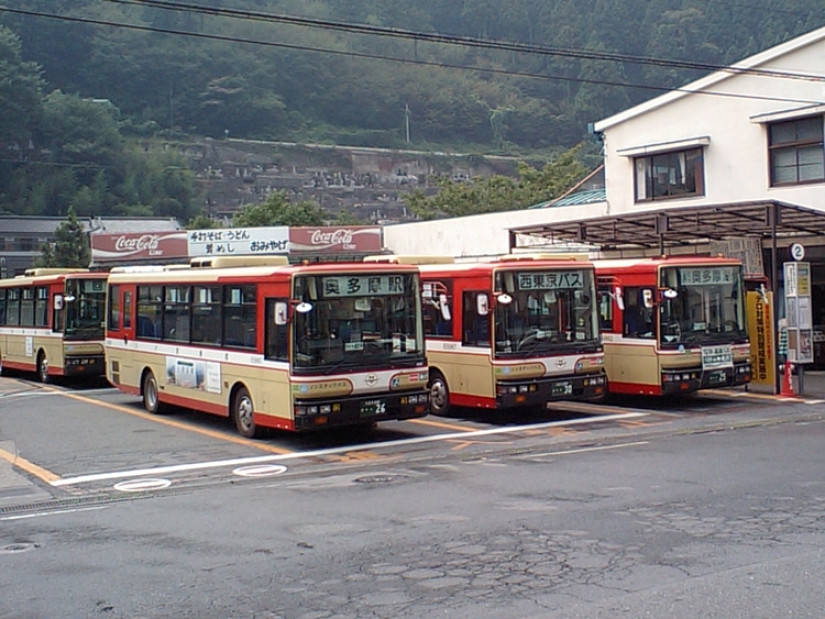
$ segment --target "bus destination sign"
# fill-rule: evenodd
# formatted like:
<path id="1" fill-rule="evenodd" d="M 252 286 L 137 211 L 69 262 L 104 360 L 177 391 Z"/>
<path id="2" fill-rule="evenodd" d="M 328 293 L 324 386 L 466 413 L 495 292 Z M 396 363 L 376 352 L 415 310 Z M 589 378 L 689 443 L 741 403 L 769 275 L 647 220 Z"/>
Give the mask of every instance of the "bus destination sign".
<path id="1" fill-rule="evenodd" d="M 690 285 L 695 286 L 710 285 L 733 284 L 736 280 L 736 275 L 739 270 L 735 267 L 699 267 L 695 268 L 685 268 L 679 269 L 680 273 L 680 281 L 682 285 Z"/>
<path id="2" fill-rule="evenodd" d="M 566 270 L 562 271 L 538 272 L 517 272 L 518 286 L 520 290 L 546 290 L 569 289 L 583 289 L 585 279 L 582 270 Z"/>
<path id="3" fill-rule="evenodd" d="M 352 275 L 348 276 L 331 276 L 322 278 L 323 291 L 324 297 L 356 297 L 386 295 L 401 295 L 405 292 L 403 275 L 365 275 L 359 276 Z"/>

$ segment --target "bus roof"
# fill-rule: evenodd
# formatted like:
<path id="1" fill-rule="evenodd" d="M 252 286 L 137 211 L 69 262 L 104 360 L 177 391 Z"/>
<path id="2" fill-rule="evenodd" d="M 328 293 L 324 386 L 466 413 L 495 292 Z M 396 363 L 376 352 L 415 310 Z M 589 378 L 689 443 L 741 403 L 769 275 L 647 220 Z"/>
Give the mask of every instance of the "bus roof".
<path id="1" fill-rule="evenodd" d="M 23 275 L 19 275 L 9 278 L 0 279 L 0 288 L 5 288 L 43 284 L 44 285 L 62 282 L 67 279 L 77 279 L 81 278 L 98 279 L 104 279 L 109 275 L 105 272 L 101 271 L 91 271 L 87 269 L 67 269 L 47 268 L 27 269 Z"/>
<path id="2" fill-rule="evenodd" d="M 585 268 L 592 269 L 592 262 L 569 258 L 561 259 L 539 259 L 533 258 L 524 260 L 495 260 L 479 262 L 462 262 L 451 264 L 422 264 L 418 267 L 422 275 L 438 275 L 445 276 L 462 274 L 467 275 L 483 275 L 490 274 L 496 271 L 519 271 L 557 269 L 580 269 Z"/>
<path id="3" fill-rule="evenodd" d="M 328 262 L 324 263 L 267 265 L 263 266 L 206 266 L 178 269 L 165 269 L 157 271 L 112 272 L 109 277 L 110 283 L 136 282 L 149 284 L 154 283 L 197 283 L 224 280 L 247 280 L 251 282 L 281 275 L 287 277 L 300 274 L 315 275 L 331 275 L 345 273 L 367 273 L 374 272 L 417 273 L 418 269 L 414 265 L 350 262 Z"/>
<path id="4" fill-rule="evenodd" d="M 418 265 L 441 264 L 451 264 L 456 261 L 452 256 L 440 255 L 374 255 L 367 256 L 362 260 L 366 263 L 380 263 L 403 264 Z"/>
<path id="5" fill-rule="evenodd" d="M 597 271 L 608 271 L 622 269 L 629 269 L 641 271 L 654 270 L 661 266 L 679 266 L 683 267 L 697 265 L 695 266 L 714 264 L 735 266 L 741 264 L 741 260 L 719 256 L 706 256 L 693 255 L 689 256 L 665 256 L 641 258 L 598 260 L 593 261 Z"/>
<path id="6" fill-rule="evenodd" d="M 35 268 L 25 269 L 23 276 L 26 277 L 37 277 L 58 275 L 76 273 L 88 273 L 90 270 L 83 268 L 62 268 L 40 267 Z"/>

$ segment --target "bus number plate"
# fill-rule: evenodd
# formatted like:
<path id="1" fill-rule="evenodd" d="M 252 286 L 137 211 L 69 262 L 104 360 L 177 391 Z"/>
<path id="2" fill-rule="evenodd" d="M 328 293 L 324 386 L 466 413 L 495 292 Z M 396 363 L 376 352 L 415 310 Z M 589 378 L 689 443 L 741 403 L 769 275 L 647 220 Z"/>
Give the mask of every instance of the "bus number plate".
<path id="1" fill-rule="evenodd" d="M 716 371 L 709 374 L 709 383 L 712 384 L 727 383 L 727 374 L 723 371 Z"/>
<path id="2" fill-rule="evenodd" d="M 573 391 L 573 387 L 571 382 L 563 382 L 552 385 L 551 395 L 555 396 L 570 395 Z"/>
<path id="3" fill-rule="evenodd" d="M 360 408 L 360 416 L 366 416 L 380 415 L 386 413 L 386 401 L 382 399 L 375 399 L 371 400 L 366 400 L 361 403 Z"/>

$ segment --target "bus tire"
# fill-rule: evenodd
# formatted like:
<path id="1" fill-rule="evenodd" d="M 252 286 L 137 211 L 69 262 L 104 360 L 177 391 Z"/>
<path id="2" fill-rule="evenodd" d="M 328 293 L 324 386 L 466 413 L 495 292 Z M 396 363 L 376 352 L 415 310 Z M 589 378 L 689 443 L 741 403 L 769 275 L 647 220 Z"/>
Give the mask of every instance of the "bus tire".
<path id="1" fill-rule="evenodd" d="M 259 429 L 256 425 L 254 419 L 254 405 L 248 391 L 245 387 L 240 387 L 235 393 L 232 399 L 231 416 L 238 432 L 246 438 L 256 438 L 259 434 Z"/>
<path id="2" fill-rule="evenodd" d="M 157 381 L 152 371 L 149 370 L 144 373 L 142 383 L 142 395 L 144 408 L 151 414 L 160 414 L 162 409 L 159 399 L 159 394 Z"/>
<path id="3" fill-rule="evenodd" d="M 37 361 L 37 374 L 41 383 L 48 384 L 53 381 L 48 372 L 48 359 L 46 353 L 42 350 L 38 352 Z"/>
<path id="4" fill-rule="evenodd" d="M 2 356 L 0 356 L 0 376 L 5 376 L 6 374 L 4 372 L 2 360 Z"/>
<path id="5" fill-rule="evenodd" d="M 445 416 L 450 412 L 449 391 L 446 380 L 440 372 L 431 370 L 430 375 L 429 386 L 430 412 L 435 415 Z"/>

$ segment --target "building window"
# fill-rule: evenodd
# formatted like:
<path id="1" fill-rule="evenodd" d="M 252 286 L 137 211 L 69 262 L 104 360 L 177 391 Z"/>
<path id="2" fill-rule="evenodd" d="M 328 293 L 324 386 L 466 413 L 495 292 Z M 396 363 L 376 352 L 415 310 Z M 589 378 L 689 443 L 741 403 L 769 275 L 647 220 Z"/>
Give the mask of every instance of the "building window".
<path id="1" fill-rule="evenodd" d="M 772 124 L 769 128 L 769 146 L 771 166 L 771 186 L 791 185 L 825 181 L 825 150 L 823 146 L 823 117 L 819 117 L 808 118 Z"/>
<path id="2" fill-rule="evenodd" d="M 635 177 L 636 201 L 647 201 L 689 196 L 699 196 L 704 194 L 703 148 L 693 148 L 686 150 L 657 154 L 635 158 Z"/>
<path id="3" fill-rule="evenodd" d="M 19 243 L 20 251 L 25 252 L 30 252 L 35 251 L 35 240 L 31 238 L 26 238 L 24 237 L 19 239 Z"/>

